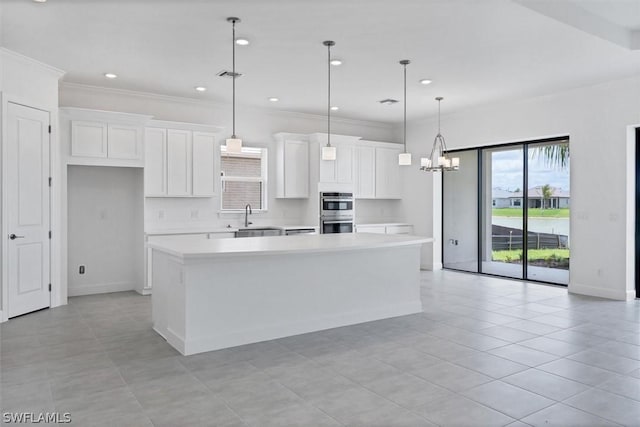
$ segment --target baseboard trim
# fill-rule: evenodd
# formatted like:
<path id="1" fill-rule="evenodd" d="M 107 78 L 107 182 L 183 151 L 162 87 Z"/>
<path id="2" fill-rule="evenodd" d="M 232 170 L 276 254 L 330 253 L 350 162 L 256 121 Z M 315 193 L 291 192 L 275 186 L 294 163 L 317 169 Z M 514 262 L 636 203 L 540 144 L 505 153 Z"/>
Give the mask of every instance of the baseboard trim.
<path id="1" fill-rule="evenodd" d="M 0 323 L 6 322 L 9 319 L 5 318 L 4 314 L 2 310 L 0 310 Z"/>
<path id="2" fill-rule="evenodd" d="M 136 292 L 141 295 L 151 295 L 152 293 L 152 288 L 145 288 L 143 289 L 135 289 Z"/>
<path id="3" fill-rule="evenodd" d="M 191 339 L 185 339 L 172 332 L 169 328 L 161 332 L 153 328 L 183 355 L 189 355 L 226 348 L 302 334 L 383 319 L 419 313 L 423 311 L 421 302 L 417 301 L 379 309 L 340 314 L 289 324 L 272 325 L 230 334 L 203 336 Z"/>
<path id="4" fill-rule="evenodd" d="M 113 282 L 111 283 L 100 283 L 84 285 L 76 287 L 68 287 L 68 296 L 77 296 L 107 293 L 127 291 L 135 290 L 135 284 L 132 282 Z"/>
<path id="5" fill-rule="evenodd" d="M 569 283 L 568 290 L 570 293 L 588 296 L 604 298 L 608 299 L 625 301 L 635 299 L 635 291 L 630 290 L 605 289 L 598 287 L 573 283 Z"/>

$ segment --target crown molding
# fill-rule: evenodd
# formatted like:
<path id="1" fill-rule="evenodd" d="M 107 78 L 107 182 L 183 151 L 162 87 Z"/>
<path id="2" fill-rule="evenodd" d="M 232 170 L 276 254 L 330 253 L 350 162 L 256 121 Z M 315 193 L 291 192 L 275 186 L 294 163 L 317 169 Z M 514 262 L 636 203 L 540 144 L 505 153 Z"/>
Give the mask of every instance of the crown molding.
<path id="1" fill-rule="evenodd" d="M 60 78 L 66 73 L 65 71 L 52 66 L 19 53 L 0 46 L 0 55 L 5 56 L 26 64 L 33 65 L 42 68 L 47 71 L 55 75 Z"/>
<path id="2" fill-rule="evenodd" d="M 167 95 L 148 92 L 137 91 L 126 89 L 111 88 L 64 81 L 60 81 L 60 89 L 68 88 L 68 89 L 115 95 L 119 95 L 159 101 L 179 103 L 204 107 L 225 108 L 230 108 L 231 104 L 227 103 L 171 95 Z M 247 106 L 239 106 L 240 110 L 258 112 L 264 114 L 318 120 L 327 120 L 326 116 L 309 113 L 283 110 L 275 110 L 263 107 Z M 388 129 L 392 127 L 393 123 L 344 118 L 336 118 L 332 116 L 332 122 L 350 125 L 355 125 L 383 129 Z"/>

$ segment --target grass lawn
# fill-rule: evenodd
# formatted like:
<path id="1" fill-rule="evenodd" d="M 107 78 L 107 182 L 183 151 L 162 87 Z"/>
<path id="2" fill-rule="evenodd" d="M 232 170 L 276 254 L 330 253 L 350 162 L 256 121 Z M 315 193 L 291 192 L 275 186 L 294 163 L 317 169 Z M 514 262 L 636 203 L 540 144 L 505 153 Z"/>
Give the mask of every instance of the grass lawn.
<path id="1" fill-rule="evenodd" d="M 530 260 L 548 259 L 555 255 L 556 258 L 561 259 L 570 259 L 570 249 L 529 249 L 528 256 Z M 504 250 L 500 251 L 492 251 L 492 261 L 498 261 L 507 262 L 519 260 L 522 252 L 521 250 Z"/>
<path id="2" fill-rule="evenodd" d="M 569 218 L 570 212 L 570 208 L 552 209 L 547 209 L 531 208 L 528 210 L 529 218 Z M 492 208 L 492 216 L 505 217 L 522 217 L 523 213 L 523 210 L 519 208 Z"/>

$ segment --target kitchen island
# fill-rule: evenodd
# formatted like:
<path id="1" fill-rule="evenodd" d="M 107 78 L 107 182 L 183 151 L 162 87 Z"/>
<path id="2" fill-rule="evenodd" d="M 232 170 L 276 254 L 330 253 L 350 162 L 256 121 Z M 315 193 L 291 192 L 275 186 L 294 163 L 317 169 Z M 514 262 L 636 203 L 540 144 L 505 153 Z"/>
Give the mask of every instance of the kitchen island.
<path id="1" fill-rule="evenodd" d="M 156 241 L 147 245 L 153 252 L 152 273 L 153 277 L 152 312 L 154 329 L 182 354 L 187 355 L 342 326 L 421 312 L 419 265 L 421 246 L 434 240 L 426 237 L 357 233 L 226 239 L 212 239 L 193 242 Z"/>

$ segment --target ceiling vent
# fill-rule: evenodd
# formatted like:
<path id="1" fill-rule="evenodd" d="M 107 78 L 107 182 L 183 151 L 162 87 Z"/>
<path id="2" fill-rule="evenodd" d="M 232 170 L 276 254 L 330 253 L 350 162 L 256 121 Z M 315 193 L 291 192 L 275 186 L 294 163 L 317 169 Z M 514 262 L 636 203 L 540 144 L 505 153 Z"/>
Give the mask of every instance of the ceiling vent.
<path id="1" fill-rule="evenodd" d="M 234 76 L 234 72 L 232 71 L 223 70 L 219 72 L 218 71 L 217 76 L 222 77 L 233 78 Z M 242 76 L 242 73 L 240 73 L 236 72 L 235 75 L 236 78 L 238 78 Z"/>
<path id="2" fill-rule="evenodd" d="M 399 102 L 399 101 L 395 99 L 388 98 L 386 99 L 385 99 L 378 101 L 380 104 L 387 105 L 393 105 Z"/>

